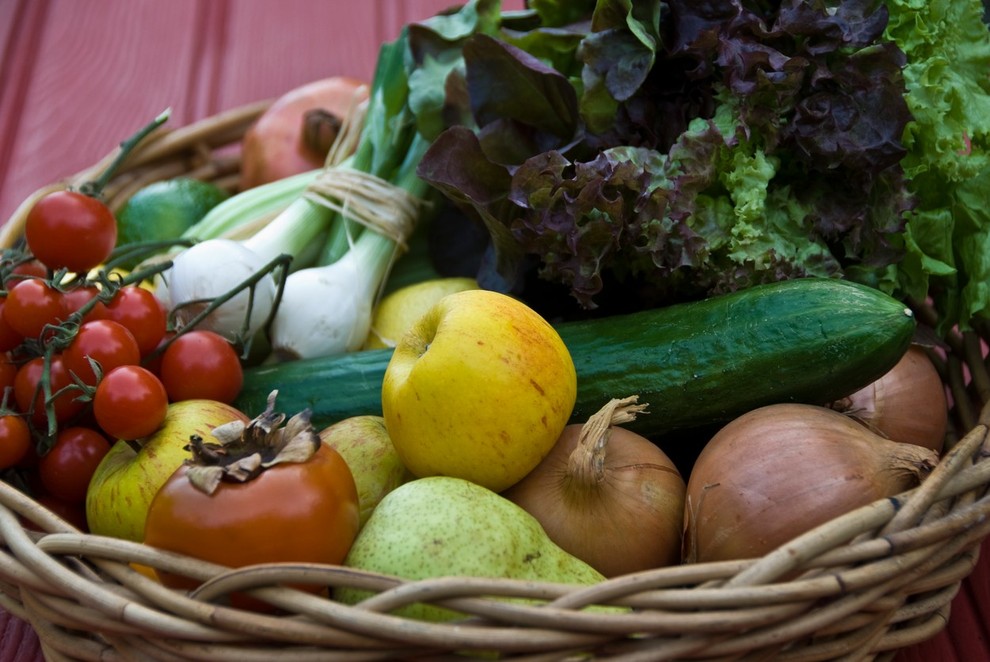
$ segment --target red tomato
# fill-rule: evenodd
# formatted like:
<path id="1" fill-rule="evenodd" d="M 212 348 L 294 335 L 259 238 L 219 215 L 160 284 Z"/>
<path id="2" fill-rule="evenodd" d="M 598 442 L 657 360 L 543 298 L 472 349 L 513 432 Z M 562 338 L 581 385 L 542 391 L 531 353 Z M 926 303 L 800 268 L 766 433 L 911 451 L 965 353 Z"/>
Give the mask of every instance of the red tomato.
<path id="1" fill-rule="evenodd" d="M 239 395 L 243 382 L 243 369 L 238 356 L 232 345 L 223 337 L 213 332 L 204 330 L 192 330 L 175 338 L 162 355 L 160 375 L 171 400 L 176 401 L 191 399 L 210 399 L 230 404 Z"/>
<path id="2" fill-rule="evenodd" d="M 7 323 L 3 310 L 6 306 L 6 296 L 0 299 L 0 350 L 5 352 L 13 349 L 19 346 L 24 340 L 24 336 L 19 333 Z"/>
<path id="3" fill-rule="evenodd" d="M 121 287 L 106 308 L 106 318 L 117 322 L 129 329 L 137 341 L 141 356 L 145 356 L 155 349 L 164 337 L 166 332 L 166 312 L 156 296 L 148 290 L 134 285 Z"/>
<path id="4" fill-rule="evenodd" d="M 67 308 L 67 315 L 77 311 L 98 295 L 100 291 L 98 287 L 94 285 L 80 285 L 64 292 L 64 296 Z M 107 305 L 101 302 L 97 302 L 83 317 L 83 322 L 107 318 Z"/>
<path id="5" fill-rule="evenodd" d="M 253 479 L 243 483 L 223 481 L 210 496 L 194 487 L 187 478 L 188 465 L 181 466 L 157 492 L 148 511 L 144 542 L 154 547 L 174 551 L 211 562 L 237 567 L 258 563 L 287 562 L 339 564 L 344 560 L 358 531 L 359 517 L 357 492 L 351 471 L 341 455 L 324 443 L 308 462 L 280 463 L 265 470 Z M 191 587 L 196 584 L 183 577 L 160 573 L 163 583 L 169 586 Z M 257 605 L 248 601 L 245 606 Z"/>
<path id="6" fill-rule="evenodd" d="M 97 467 L 105 455 L 109 452 L 111 445 L 103 435 L 93 429 L 85 427 L 68 427 L 58 433 L 55 444 L 39 461 L 38 469 L 42 483 L 47 491 L 56 498 L 75 503 L 84 501 L 90 480 Z"/>
<path id="7" fill-rule="evenodd" d="M 13 388 L 15 380 L 19 367 L 12 359 L 9 352 L 4 352 L 0 354 L 0 397 L 2 397 L 7 388 Z"/>
<path id="8" fill-rule="evenodd" d="M 114 368 L 104 375 L 97 388 L 93 401 L 93 411 L 98 424 L 106 434 L 113 438 L 131 440 L 151 435 L 161 427 L 168 410 L 168 397 L 165 389 L 158 377 L 145 368 L 135 365 L 125 365 Z"/>
<path id="9" fill-rule="evenodd" d="M 31 259 L 20 263 L 13 267 L 10 272 L 13 275 L 7 279 L 4 284 L 5 289 L 9 289 L 23 278 L 14 277 L 13 274 L 20 276 L 29 276 L 43 279 L 48 277 L 48 269 L 39 261 L 35 259 Z"/>
<path id="10" fill-rule="evenodd" d="M 34 500 L 49 510 L 56 515 L 82 532 L 88 532 L 88 526 L 86 520 L 84 502 L 76 501 L 70 502 L 56 497 L 50 494 L 40 494 Z M 40 530 L 38 526 L 25 520 L 24 525 L 28 528 L 35 530 Z"/>
<path id="11" fill-rule="evenodd" d="M 36 357 L 20 366 L 14 380 L 14 399 L 19 410 L 24 413 L 30 412 L 32 422 L 38 426 L 43 426 L 47 421 L 44 394 L 39 385 L 44 369 L 44 357 Z M 59 394 L 54 401 L 54 410 L 56 421 L 60 423 L 68 420 L 83 410 L 85 403 L 75 399 L 80 395 L 80 391 L 72 389 Z M 57 355 L 52 357 L 49 376 L 52 395 L 73 383 L 61 356 Z"/>
<path id="12" fill-rule="evenodd" d="M 67 317 L 67 307 L 64 295 L 45 280 L 31 278 L 17 283 L 9 290 L 2 312 L 5 322 L 16 332 L 26 338 L 36 338 L 40 336 L 45 326 L 58 324 Z"/>
<path id="13" fill-rule="evenodd" d="M 120 365 L 137 365 L 140 361 L 140 349 L 132 333 L 120 323 L 110 320 L 95 320 L 81 324 L 74 339 L 63 352 L 65 367 L 88 385 L 96 385 L 97 379 L 88 359 L 92 359 L 98 362 L 104 374 Z"/>
<path id="14" fill-rule="evenodd" d="M 32 443 L 30 428 L 22 417 L 11 414 L 0 416 L 0 469 L 6 469 L 17 465 L 28 456 Z"/>
<path id="15" fill-rule="evenodd" d="M 46 266 L 52 269 L 66 268 L 77 273 L 86 273 L 106 260 L 114 249 L 117 238 L 117 223 L 110 209 L 98 199 L 73 191 L 57 191 L 41 198 L 30 211 L 26 219 L 24 232 L 28 248 L 35 257 Z"/>

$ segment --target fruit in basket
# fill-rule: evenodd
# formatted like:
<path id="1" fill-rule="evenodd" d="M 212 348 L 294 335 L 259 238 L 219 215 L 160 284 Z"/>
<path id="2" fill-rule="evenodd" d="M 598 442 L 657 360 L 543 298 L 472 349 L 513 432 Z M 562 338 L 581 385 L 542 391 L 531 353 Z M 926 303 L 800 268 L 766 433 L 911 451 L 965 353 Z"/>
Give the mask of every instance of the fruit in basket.
<path id="1" fill-rule="evenodd" d="M 243 380 L 243 369 L 237 352 L 228 340 L 213 331 L 195 329 L 181 334 L 172 341 L 162 354 L 159 370 L 163 384 L 171 400 L 205 399 L 231 403 L 239 393 Z"/>
<path id="2" fill-rule="evenodd" d="M 849 417 L 823 406 L 787 403 L 767 406 L 744 414 L 724 426 L 708 441 L 694 464 L 687 485 L 683 560 L 692 563 L 760 557 L 799 535 L 860 507 L 916 486 L 934 467 L 939 459 L 936 451 L 912 444 L 894 442 L 877 436 Z"/>
<path id="3" fill-rule="evenodd" d="M 523 509 L 491 490 L 459 478 L 436 476 L 411 481 L 397 488 L 384 498 L 356 539 L 344 563 L 348 567 L 400 577 L 409 580 L 450 576 L 503 578 L 591 585 L 605 578 L 587 564 L 564 551 L 549 539 L 537 521 Z M 417 603 L 400 609 L 397 613 L 410 618 L 437 621 L 455 619 L 459 614 L 448 609 Z M 340 587 L 333 596 L 345 604 L 353 604 L 368 596 L 366 591 Z"/>
<path id="4" fill-rule="evenodd" d="M 570 417 L 576 394 L 576 376 L 573 361 L 557 331 L 529 306 L 506 295 L 480 289 L 463 291 L 445 296 L 404 335 L 396 347 L 384 375 L 381 397 L 386 428 L 404 464 L 417 476 L 445 475 L 468 479 L 498 492 L 510 486 L 531 471 L 553 446 Z"/>
<path id="5" fill-rule="evenodd" d="M 54 445 L 38 460 L 38 473 L 42 484 L 47 492 L 57 498 L 69 503 L 82 504 L 85 499 L 89 483 L 101 461 L 110 451 L 111 445 L 103 435 L 91 428 L 80 426 L 68 426 L 59 430 Z"/>
<path id="6" fill-rule="evenodd" d="M 305 410 L 289 418 L 274 409 L 276 393 L 271 394 L 266 410 L 248 423 L 239 422 L 216 429 L 211 436 L 190 439 L 191 460 L 180 467 L 160 488 L 149 508 L 144 539 L 148 545 L 231 567 L 280 562 L 340 564 L 347 554 L 359 528 L 358 495 L 350 469 L 342 456 L 329 445 L 322 443 Z M 193 587 L 197 581 L 163 571 L 157 572 L 163 583 L 170 586 Z M 246 599 L 244 606 L 256 604 Z"/>
<path id="7" fill-rule="evenodd" d="M 597 319 L 562 323 L 555 326 L 571 355 L 578 373 L 577 396 L 572 422 L 583 422 L 616 394 L 638 394 L 642 402 L 649 403 L 651 413 L 628 424 L 629 429 L 649 437 L 724 422 L 751 409 L 776 402 L 791 401 L 825 403 L 843 397 L 883 375 L 901 358 L 913 336 L 917 324 L 910 308 L 877 290 L 837 279 L 808 278 L 773 283 L 700 301 Z M 272 388 L 279 388 L 283 398 L 314 406 L 314 420 L 328 424 L 354 414 L 374 413 L 382 410 L 382 382 L 392 356 L 388 351 L 378 350 L 249 370 L 238 403 L 243 409 L 259 405 Z M 337 390 L 335 398 L 319 398 L 315 385 L 332 380 Z M 754 379 L 754 375 L 773 375 L 772 379 Z"/>
<path id="8" fill-rule="evenodd" d="M 117 249 L 145 242 L 156 242 L 176 239 L 205 216 L 212 208 L 229 197 L 229 193 L 210 182 L 184 176 L 148 184 L 137 191 L 130 197 L 117 214 Z M 127 259 L 119 265 L 126 269 L 132 269 L 146 256 L 142 255 Z"/>
<path id="9" fill-rule="evenodd" d="M 680 561 L 685 483 L 673 461 L 654 442 L 621 426 L 645 412 L 647 406 L 633 397 L 613 399 L 585 423 L 568 425 L 551 451 L 533 471 L 502 494 L 534 516 L 555 543 L 609 577 L 673 565 Z"/>
<path id="10" fill-rule="evenodd" d="M 162 427 L 154 434 L 140 443 L 137 448 L 127 441 L 117 440 L 97 468 L 88 488 L 86 496 L 86 512 L 90 529 L 94 534 L 105 535 L 139 542 L 143 539 L 148 507 L 160 487 L 190 454 L 185 448 L 193 434 L 208 438 L 213 428 L 235 420 L 248 421 L 248 416 L 228 404 L 206 400 L 188 400 L 170 404 Z"/>
<path id="11" fill-rule="evenodd" d="M 378 349 L 395 346 L 405 331 L 412 327 L 435 303 L 448 294 L 469 289 L 479 289 L 476 279 L 463 277 L 431 279 L 403 287 L 383 297 L 376 307 L 372 318 L 371 327 L 363 349 Z"/>
<path id="12" fill-rule="evenodd" d="M 53 270 L 64 268 L 77 273 L 85 273 L 105 261 L 114 249 L 117 238 L 117 224 L 112 212 L 102 201 L 77 191 L 63 190 L 44 195 L 30 210 L 25 221 L 24 234 L 29 251 L 43 264 Z"/>
<path id="13" fill-rule="evenodd" d="M 388 435 L 382 416 L 364 415 L 351 417 L 323 429 L 319 433 L 322 441 L 340 453 L 350 468 L 356 484 L 359 500 L 361 526 L 365 523 L 384 496 L 412 477 L 400 459 Z"/>
<path id="14" fill-rule="evenodd" d="M 242 188 L 250 188 L 323 166 L 336 130 L 352 110 L 368 97 L 369 89 L 363 81 L 343 76 L 334 76 L 308 83 L 288 91 L 273 102 L 245 134 L 243 141 L 241 183 Z M 307 114 L 309 114 L 309 123 L 307 132 Z"/>

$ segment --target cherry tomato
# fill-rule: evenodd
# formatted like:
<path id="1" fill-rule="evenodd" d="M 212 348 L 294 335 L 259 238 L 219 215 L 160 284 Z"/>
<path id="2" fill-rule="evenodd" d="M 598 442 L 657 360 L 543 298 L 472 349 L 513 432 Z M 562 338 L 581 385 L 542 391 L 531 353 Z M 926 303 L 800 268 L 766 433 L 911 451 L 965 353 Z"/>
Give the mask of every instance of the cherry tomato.
<path id="1" fill-rule="evenodd" d="M 166 334 L 166 312 L 158 298 L 149 290 L 132 284 L 119 289 L 107 306 L 106 318 L 118 322 L 130 330 L 137 341 L 142 356 L 147 355 L 157 347 Z"/>
<path id="2" fill-rule="evenodd" d="M 97 379 L 88 359 L 92 359 L 98 362 L 104 374 L 120 365 L 137 365 L 140 361 L 140 349 L 132 333 L 120 323 L 110 320 L 94 320 L 81 324 L 76 335 L 63 352 L 65 367 L 87 385 L 96 385 Z"/>
<path id="3" fill-rule="evenodd" d="M 210 399 L 231 404 L 239 394 L 243 383 L 243 370 L 238 356 L 232 345 L 223 337 L 213 332 L 204 330 L 194 330 L 181 335 L 174 339 L 162 355 L 160 373 L 162 381 L 172 401 L 192 399 Z"/>
<path id="4" fill-rule="evenodd" d="M 94 285 L 79 285 L 63 292 L 66 303 L 67 315 L 76 312 L 98 295 L 100 291 L 98 287 Z M 107 318 L 107 306 L 102 302 L 97 302 L 83 317 L 83 322 Z"/>
<path id="5" fill-rule="evenodd" d="M 2 313 L 7 324 L 16 332 L 26 338 L 38 338 L 46 325 L 59 323 L 67 317 L 67 307 L 64 295 L 45 280 L 31 278 L 17 283 L 9 290 Z"/>
<path id="6" fill-rule="evenodd" d="M 36 259 L 31 259 L 20 263 L 13 267 L 10 271 L 11 276 L 8 277 L 4 284 L 5 289 L 10 289 L 13 285 L 22 280 L 24 276 L 43 279 L 48 277 L 48 268 Z"/>
<path id="7" fill-rule="evenodd" d="M 77 426 L 66 428 L 59 432 L 54 445 L 39 461 L 38 470 L 42 483 L 47 491 L 56 498 L 75 503 L 84 501 L 90 480 L 98 465 L 111 448 L 109 441 L 97 431 L 86 427 Z"/>
<path id="8" fill-rule="evenodd" d="M 51 269 L 65 268 L 78 273 L 86 273 L 106 260 L 114 249 L 117 238 L 117 223 L 110 209 L 101 201 L 75 191 L 58 191 L 42 197 L 30 211 L 25 221 L 25 236 L 29 250 L 38 260 Z"/>
<path id="9" fill-rule="evenodd" d="M 106 373 L 97 387 L 93 402 L 93 411 L 98 424 L 106 434 L 113 438 L 131 440 L 151 435 L 161 427 L 168 410 L 168 397 L 165 389 L 158 377 L 145 368 L 135 365 L 125 365 L 117 367 Z"/>
<path id="10" fill-rule="evenodd" d="M 276 464 L 244 483 L 224 481 L 209 495 L 193 486 L 187 476 L 189 465 L 180 466 L 157 492 L 148 510 L 144 542 L 154 547 L 175 551 L 197 558 L 234 567 L 271 562 L 304 562 L 338 564 L 343 561 L 357 533 L 359 522 L 357 490 L 350 469 L 339 453 L 324 443 L 308 462 Z M 183 577 L 160 573 L 163 584 L 175 587 L 190 587 L 196 584 Z M 238 600 L 235 594 L 233 601 L 247 607 L 259 606 L 257 602 Z"/>
<path id="11" fill-rule="evenodd" d="M 0 398 L 2 398 L 7 388 L 13 388 L 15 380 L 19 367 L 12 359 L 9 352 L 4 352 L 0 354 Z M 14 401 L 10 400 L 11 406 Z"/>
<path id="12" fill-rule="evenodd" d="M 44 357 L 36 357 L 21 365 L 14 380 L 14 400 L 19 410 L 24 413 L 31 412 L 31 421 L 38 426 L 43 426 L 47 421 L 44 394 L 39 385 L 44 369 Z M 80 412 L 85 407 L 85 403 L 76 399 L 81 393 L 75 389 L 70 389 L 57 396 L 54 401 L 54 411 L 56 422 L 61 423 L 67 421 Z M 53 394 L 73 383 L 61 355 L 55 355 L 51 360 L 49 376 L 51 390 Z"/>
<path id="13" fill-rule="evenodd" d="M 67 501 L 46 493 L 42 493 L 34 498 L 35 501 L 82 532 L 88 532 L 88 527 L 86 519 L 84 502 L 74 501 Z M 23 520 L 25 528 L 41 530 L 36 524 Z"/>
<path id="14" fill-rule="evenodd" d="M 7 322 L 3 312 L 6 305 L 6 296 L 0 299 L 0 351 L 6 352 L 15 348 L 23 342 L 24 337 L 10 326 Z"/>
<path id="15" fill-rule="evenodd" d="M 18 465 L 29 453 L 32 443 L 30 428 L 27 423 L 22 417 L 12 414 L 0 416 L 0 469 L 6 469 Z"/>

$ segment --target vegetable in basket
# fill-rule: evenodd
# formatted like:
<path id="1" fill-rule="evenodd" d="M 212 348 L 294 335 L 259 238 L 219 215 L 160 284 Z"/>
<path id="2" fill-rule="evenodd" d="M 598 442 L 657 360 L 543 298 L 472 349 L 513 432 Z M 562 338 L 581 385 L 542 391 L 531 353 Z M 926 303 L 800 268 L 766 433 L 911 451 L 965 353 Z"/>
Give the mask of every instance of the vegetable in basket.
<path id="1" fill-rule="evenodd" d="M 885 497 L 893 496 L 917 485 L 938 464 L 938 454 L 931 449 L 881 438 L 846 416 L 825 407 L 788 403 L 754 409 L 727 424 L 705 445 L 688 478 L 685 509 L 684 562 L 693 563 L 760 557 L 820 524 Z"/>
<path id="2" fill-rule="evenodd" d="M 163 288 L 171 307 L 180 309 L 179 322 L 197 310 L 189 302 L 208 301 L 236 287 L 248 274 L 263 271 L 280 255 L 292 258 L 290 274 L 284 278 L 284 290 L 277 295 L 274 279 L 265 278 L 218 309 L 206 324 L 229 337 L 253 337 L 273 314 L 268 330 L 274 358 L 283 360 L 324 355 L 359 349 L 367 335 L 372 307 L 393 264 L 419 220 L 431 189 L 416 175 L 416 167 L 428 144 L 417 130 L 407 102 L 409 91 L 405 68 L 407 37 L 405 31 L 396 41 L 383 45 L 362 120 L 354 152 L 339 162 L 333 161 L 318 174 L 306 173 L 243 192 L 216 209 L 186 235 L 207 239 L 176 256 Z M 251 206 L 255 201 L 266 209 L 276 208 L 288 196 L 295 196 L 287 208 L 244 240 L 218 239 L 218 234 L 231 232 L 264 214 Z M 220 271 L 208 277 L 204 269 Z M 227 269 L 216 266 L 224 258 Z M 244 324 L 250 306 L 250 319 Z"/>
<path id="3" fill-rule="evenodd" d="M 837 3 L 615 2 L 534 3 L 524 22 L 487 24 L 461 40 L 462 64 L 447 87 L 463 92 L 444 97 L 445 118 L 458 118 L 439 132 L 423 161 L 419 173 L 482 223 L 490 236 L 490 251 L 479 262 L 479 283 L 537 298 L 540 311 L 577 316 L 615 312 L 699 298 L 775 280 L 807 276 L 843 277 L 876 287 L 900 299 L 933 297 L 943 330 L 979 318 L 990 302 L 986 243 L 989 236 L 987 137 L 990 133 L 990 40 L 978 0 L 927 2 L 865 0 Z M 494 16 L 498 2 L 475 2 L 479 15 Z"/>

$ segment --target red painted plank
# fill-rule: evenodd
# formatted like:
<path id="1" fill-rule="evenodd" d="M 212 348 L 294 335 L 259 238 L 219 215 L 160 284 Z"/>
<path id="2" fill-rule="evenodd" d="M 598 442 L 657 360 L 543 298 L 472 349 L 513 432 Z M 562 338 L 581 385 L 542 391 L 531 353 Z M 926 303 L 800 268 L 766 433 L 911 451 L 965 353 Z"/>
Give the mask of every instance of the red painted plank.
<path id="1" fill-rule="evenodd" d="M 14 148 L 14 139 L 18 132 L 25 104 L 25 92 L 36 64 L 37 47 L 43 27 L 48 6 L 47 0 L 41 0 L 31 3 L 26 0 L 16 0 L 0 4 L 0 79 L 2 86 L 0 93 L 0 174 L 12 170 L 12 156 Z"/>
<path id="2" fill-rule="evenodd" d="M 33 190 L 92 164 L 128 135 L 170 105 L 174 110 L 173 123 L 184 123 L 190 119 L 186 111 L 189 73 L 193 64 L 197 0 L 175 0 L 171 2 L 142 2 L 139 6 L 125 2 L 77 3 L 72 0 L 53 0 L 37 42 L 34 66 L 23 91 L 23 104 L 0 189 L 0 218 L 6 219 L 18 203 Z"/>

